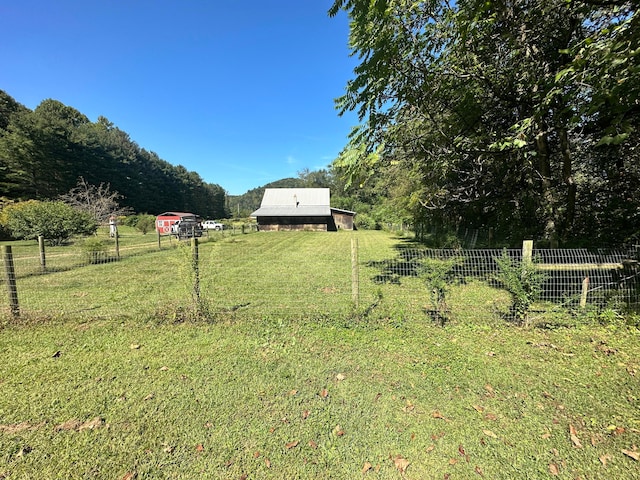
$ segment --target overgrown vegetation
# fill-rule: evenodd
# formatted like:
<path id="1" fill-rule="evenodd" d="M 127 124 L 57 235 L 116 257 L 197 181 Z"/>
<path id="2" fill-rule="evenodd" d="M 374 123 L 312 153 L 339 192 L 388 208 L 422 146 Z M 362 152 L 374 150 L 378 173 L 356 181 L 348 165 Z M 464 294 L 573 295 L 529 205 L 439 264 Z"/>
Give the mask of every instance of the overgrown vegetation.
<path id="1" fill-rule="evenodd" d="M 443 325 L 447 322 L 449 315 L 449 309 L 447 305 L 446 298 L 452 283 L 456 280 L 454 268 L 463 263 L 463 257 L 452 257 L 447 259 L 427 258 L 421 259 L 421 263 L 418 274 L 425 282 L 433 309 L 429 311 L 432 317 L 438 324 Z"/>
<path id="2" fill-rule="evenodd" d="M 546 277 L 544 273 L 537 269 L 535 259 L 528 259 L 526 258 L 521 261 L 516 261 L 509 256 L 506 250 L 503 250 L 501 257 L 495 257 L 495 261 L 498 266 L 498 271 L 496 278 L 512 296 L 512 312 L 516 320 L 521 323 L 526 324 L 528 320 L 529 311 L 531 306 L 539 297 L 542 291 L 542 287 Z"/>

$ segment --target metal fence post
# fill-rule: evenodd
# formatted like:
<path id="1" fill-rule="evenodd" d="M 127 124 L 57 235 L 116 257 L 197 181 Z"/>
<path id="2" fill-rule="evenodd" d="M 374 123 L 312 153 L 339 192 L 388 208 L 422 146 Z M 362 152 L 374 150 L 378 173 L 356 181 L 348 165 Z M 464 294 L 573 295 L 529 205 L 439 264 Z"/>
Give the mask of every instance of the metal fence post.
<path id="1" fill-rule="evenodd" d="M 41 269 L 43 272 L 46 271 L 46 260 L 45 249 L 44 238 L 41 234 L 38 237 L 38 244 L 39 248 L 40 260 Z"/>
<path id="2" fill-rule="evenodd" d="M 15 318 L 19 317 L 19 306 L 17 288 L 15 272 L 12 253 L 11 246 L 2 246 L 2 253 L 5 272 L 5 280 L 7 285 L 10 307 L 12 316 Z"/>
<path id="3" fill-rule="evenodd" d="M 359 281 L 358 258 L 358 242 L 356 238 L 351 238 L 351 256 L 352 278 L 352 300 L 355 307 L 358 308 L 359 302 Z"/>

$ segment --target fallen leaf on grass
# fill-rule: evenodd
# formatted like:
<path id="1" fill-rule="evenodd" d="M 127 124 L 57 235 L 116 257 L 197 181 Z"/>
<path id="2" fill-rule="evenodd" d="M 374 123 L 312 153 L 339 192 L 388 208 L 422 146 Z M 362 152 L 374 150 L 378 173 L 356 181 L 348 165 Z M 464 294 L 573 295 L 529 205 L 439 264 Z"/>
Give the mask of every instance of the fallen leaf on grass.
<path id="1" fill-rule="evenodd" d="M 394 464 L 395 466 L 402 475 L 406 472 L 406 470 L 410 464 L 408 460 L 403 457 L 399 455 L 397 455 L 394 459 Z"/>
<path id="2" fill-rule="evenodd" d="M 366 461 L 361 471 L 362 474 L 364 474 L 369 471 L 372 467 L 372 464 Z"/>
<path id="3" fill-rule="evenodd" d="M 428 453 L 434 450 L 435 449 L 435 445 L 432 444 L 426 448 L 426 452 Z"/>
<path id="4" fill-rule="evenodd" d="M 450 464 L 448 465 L 453 465 L 457 464 L 457 459 L 453 458 L 450 458 L 448 463 Z"/>
<path id="5" fill-rule="evenodd" d="M 32 449 L 30 446 L 26 445 L 20 449 L 15 455 L 15 458 L 19 458 L 24 457 L 24 456 L 32 451 Z"/>
<path id="6" fill-rule="evenodd" d="M 309 416 L 310 415 L 310 411 L 308 410 L 304 410 L 302 414 L 302 418 L 306 420 Z"/>
<path id="7" fill-rule="evenodd" d="M 636 450 L 634 445 L 634 449 L 632 450 L 622 449 L 622 453 L 636 461 L 640 461 L 640 451 Z"/>
<path id="8" fill-rule="evenodd" d="M 333 432 L 336 436 L 343 436 L 345 433 L 340 425 L 336 425 L 336 427 L 334 427 Z"/>
<path id="9" fill-rule="evenodd" d="M 151 393 L 145 397 L 144 400 L 147 401 L 152 399 L 156 396 L 155 395 L 154 393 Z"/>
<path id="10" fill-rule="evenodd" d="M 123 476 L 121 480 L 132 480 L 135 478 L 136 474 L 134 473 L 128 472 Z"/>
<path id="11" fill-rule="evenodd" d="M 550 463 L 548 467 L 551 475 L 555 476 L 559 475 L 559 470 L 556 464 Z"/>
<path id="12" fill-rule="evenodd" d="M 603 466 L 605 467 L 607 466 L 607 462 L 613 458 L 610 454 L 605 454 L 601 456 L 600 455 L 599 459 Z"/>
<path id="13" fill-rule="evenodd" d="M 477 405 L 472 405 L 472 406 L 478 413 L 482 413 L 484 411 L 484 407 Z"/>
<path id="14" fill-rule="evenodd" d="M 486 384 L 485 387 L 484 387 L 487 392 L 489 396 L 494 396 L 495 393 L 493 388 L 490 384 Z"/>
<path id="15" fill-rule="evenodd" d="M 466 456 L 466 453 L 464 448 L 463 445 L 460 444 L 458 448 L 458 451 L 461 456 Z"/>
<path id="16" fill-rule="evenodd" d="M 56 351 L 52 356 L 52 358 L 59 358 L 61 355 L 61 351 Z"/>
<path id="17" fill-rule="evenodd" d="M 271 462 L 268 458 L 266 459 L 265 460 L 265 464 L 267 468 L 271 468 Z"/>
<path id="18" fill-rule="evenodd" d="M 294 389 L 290 391 L 289 394 L 290 396 L 294 396 L 297 395 L 298 391 L 295 389 Z"/>
<path id="19" fill-rule="evenodd" d="M 317 443 L 313 440 L 310 440 L 308 443 L 309 446 L 313 449 L 317 449 L 318 447 Z"/>
<path id="20" fill-rule="evenodd" d="M 496 439 L 498 438 L 496 434 L 490 430 L 485 430 L 487 429 L 483 430 L 483 433 L 489 437 Z"/>
<path id="21" fill-rule="evenodd" d="M 295 447 L 299 444 L 299 441 L 295 440 L 297 441 L 293 441 L 286 444 L 285 447 L 287 450 L 291 449 Z"/>
<path id="22" fill-rule="evenodd" d="M 442 419 L 446 421 L 450 421 L 448 419 L 443 416 L 440 412 L 436 410 L 437 411 L 432 412 L 431 416 L 433 417 L 431 418 Z"/>
<path id="23" fill-rule="evenodd" d="M 336 380 L 338 381 L 342 381 L 346 379 L 346 376 L 342 373 L 338 373 L 336 376 Z"/>
<path id="24" fill-rule="evenodd" d="M 130 349 L 134 350 L 135 349 L 140 349 L 141 347 L 141 345 L 137 344 L 131 344 L 130 347 Z"/>
<path id="25" fill-rule="evenodd" d="M 160 369 L 160 371 L 168 371 L 169 369 L 170 368 L 166 366 L 162 366 Z"/>
<path id="26" fill-rule="evenodd" d="M 475 466 L 475 472 L 479 475 L 483 477 L 484 475 L 483 471 L 479 466 Z"/>
<path id="27" fill-rule="evenodd" d="M 200 453 L 204 451 L 204 446 L 202 444 L 198 444 L 196 447 L 196 452 Z"/>
<path id="28" fill-rule="evenodd" d="M 328 397 L 329 393 L 327 389 L 325 388 L 323 388 L 320 393 L 321 398 L 326 399 Z"/>
<path id="29" fill-rule="evenodd" d="M 573 425 L 569 425 L 570 435 L 571 440 L 575 447 L 578 448 L 582 448 L 582 444 L 577 436 L 577 432 L 574 426 Z"/>

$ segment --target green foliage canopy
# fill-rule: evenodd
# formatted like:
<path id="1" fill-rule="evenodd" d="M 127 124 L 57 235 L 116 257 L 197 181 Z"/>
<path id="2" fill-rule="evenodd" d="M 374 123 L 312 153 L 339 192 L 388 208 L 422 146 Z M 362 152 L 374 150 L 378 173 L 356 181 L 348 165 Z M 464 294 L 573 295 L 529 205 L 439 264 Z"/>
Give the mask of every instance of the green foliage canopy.
<path id="1" fill-rule="evenodd" d="M 89 214 L 74 208 L 61 201 L 46 201 L 31 200 L 7 205 L 3 209 L 0 215 L 0 222 L 16 239 L 35 239 L 40 235 L 53 244 L 62 244 L 74 235 L 89 235 L 95 233 L 97 226 L 95 219 Z"/>
<path id="2" fill-rule="evenodd" d="M 512 2 L 485 0 L 442 1 L 372 0 L 336 0 L 328 13 L 332 16 L 345 9 L 351 20 L 350 46 L 360 62 L 337 103 L 339 112 L 358 111 L 361 121 L 334 166 L 350 178 L 356 189 L 373 183 L 378 190 L 387 189 L 386 199 L 419 222 L 445 226 L 492 227 L 498 235 L 517 244 L 523 237 L 546 239 L 550 244 L 621 243 L 640 231 L 640 201 L 635 193 L 640 185 L 639 130 L 640 38 L 636 3 L 624 0 L 567 2 L 563 0 L 516 0 Z"/>
<path id="3" fill-rule="evenodd" d="M 159 158 L 157 154 L 139 147 L 128 135 L 102 115 L 94 123 L 80 112 L 53 99 L 44 100 L 32 111 L 19 104 L 6 93 L 0 90 L 0 195 L 13 200 L 53 200 L 75 188 L 79 179 L 90 185 L 108 185 L 112 191 L 122 195 L 121 208 L 137 212 L 190 211 L 203 217 L 222 218 L 226 216 L 225 201 L 226 192 L 218 185 L 204 182 L 200 176 L 180 165 L 174 166 Z"/>

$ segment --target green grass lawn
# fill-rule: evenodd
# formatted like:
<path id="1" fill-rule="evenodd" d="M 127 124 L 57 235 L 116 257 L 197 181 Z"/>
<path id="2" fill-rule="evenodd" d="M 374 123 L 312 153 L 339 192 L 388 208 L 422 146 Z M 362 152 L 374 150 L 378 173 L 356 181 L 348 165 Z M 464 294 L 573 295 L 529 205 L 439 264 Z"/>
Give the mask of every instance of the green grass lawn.
<path id="1" fill-rule="evenodd" d="M 106 265 L 95 265 L 22 280 L 23 289 L 37 290 L 44 280 L 71 300 L 65 311 L 39 318 L 34 312 L 51 304 L 25 295 L 32 310 L 21 322 L 4 322 L 0 338 L 0 479 L 47 478 L 380 479 L 511 479 L 520 478 L 638 479 L 640 449 L 640 337 L 637 329 L 576 322 L 571 327 L 519 328 L 490 316 L 491 308 L 479 308 L 476 315 L 458 315 L 443 328 L 419 312 L 425 301 L 415 289 L 415 306 L 393 301 L 393 292 L 412 285 L 377 285 L 369 281 L 376 269 L 364 265 L 360 275 L 362 304 L 357 312 L 350 307 L 349 234 L 259 234 L 213 239 L 201 247 L 203 291 L 215 314 L 205 321 L 175 323 L 167 313 L 190 297 L 188 272 L 179 272 L 189 249 L 154 252 Z M 361 261 L 391 257 L 398 239 L 379 232 L 358 232 Z M 451 296 L 483 296 L 492 292 L 471 284 Z M 272 287 L 284 278 L 291 282 L 287 288 Z M 235 294 L 240 288 L 250 293 L 248 297 Z"/>

